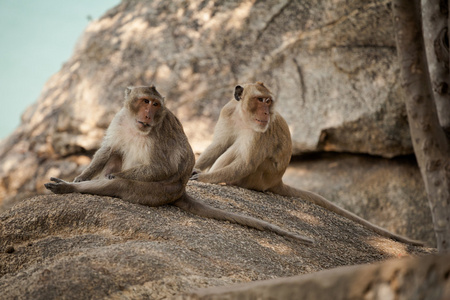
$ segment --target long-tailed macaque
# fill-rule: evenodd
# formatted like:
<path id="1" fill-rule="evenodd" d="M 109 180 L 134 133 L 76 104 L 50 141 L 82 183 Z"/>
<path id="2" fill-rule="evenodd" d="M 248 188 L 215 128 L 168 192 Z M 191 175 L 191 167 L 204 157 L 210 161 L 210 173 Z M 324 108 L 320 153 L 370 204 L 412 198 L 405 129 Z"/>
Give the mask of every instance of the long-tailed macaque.
<path id="1" fill-rule="evenodd" d="M 124 106 L 116 115 L 108 128 L 100 149 L 96 152 L 90 165 L 72 182 L 67 182 L 57 178 L 51 178 L 51 182 L 45 184 L 46 188 L 57 194 L 70 193 L 84 193 L 97 195 L 117 197 L 129 202 L 151 206 L 158 206 L 166 204 L 172 204 L 186 211 L 200 216 L 233 222 L 260 230 L 272 231 L 278 234 L 293 238 L 307 244 L 311 244 L 313 239 L 288 232 L 274 225 L 252 217 L 236 214 L 213 208 L 193 198 L 186 193 L 185 187 L 191 175 L 195 159 L 193 152 L 179 120 L 165 107 L 164 99 L 153 86 L 126 88 Z"/>
<path id="2" fill-rule="evenodd" d="M 209 183 L 225 183 L 259 191 L 267 191 L 286 196 L 297 197 L 314 203 L 365 226 L 385 237 L 415 245 L 424 245 L 421 242 L 409 239 L 390 232 L 365 220 L 354 214 L 337 206 L 319 195 L 308 191 L 293 188 L 283 183 L 282 177 L 290 161 L 292 148 L 291 136 L 287 123 L 275 109 L 276 101 L 267 87 L 261 82 L 251 84 L 239 85 L 235 87 L 234 96 L 223 108 L 215 128 L 212 144 L 200 155 L 195 165 L 193 175 L 191 179 Z"/>

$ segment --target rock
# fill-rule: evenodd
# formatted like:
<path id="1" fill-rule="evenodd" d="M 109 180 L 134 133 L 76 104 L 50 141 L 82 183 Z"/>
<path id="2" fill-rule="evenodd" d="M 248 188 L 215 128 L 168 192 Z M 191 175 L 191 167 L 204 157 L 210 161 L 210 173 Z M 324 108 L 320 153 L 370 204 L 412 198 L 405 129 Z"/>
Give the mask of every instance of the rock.
<path id="1" fill-rule="evenodd" d="M 394 299 L 403 300 L 416 299 L 441 300 L 450 298 L 450 281 L 449 277 L 450 267 L 450 254 L 444 254 L 437 256 L 431 256 L 423 258 L 412 258 L 397 260 L 391 260 L 381 263 L 338 268 L 305 275 L 276 279 L 244 284 L 238 284 L 222 287 L 199 290 L 188 295 L 184 299 L 283 299 L 306 299 L 313 300 L 330 299 L 331 294 L 335 300 L 357 299 L 378 300 L 389 300 Z"/>
<path id="2" fill-rule="evenodd" d="M 158 299 L 185 294 L 194 289 L 277 278 L 309 273 L 341 266 L 369 263 L 406 256 L 420 256 L 434 253 L 432 249 L 410 246 L 383 238 L 348 220 L 301 200 L 256 192 L 234 187 L 205 184 L 193 182 L 188 185 L 188 192 L 198 199 L 225 210 L 243 213 L 269 221 L 291 231 L 313 237 L 316 241 L 315 245 L 307 246 L 269 232 L 263 232 L 233 224 L 199 217 L 184 212 L 173 206 L 164 206 L 155 208 L 128 203 L 115 198 L 76 194 L 64 195 L 43 195 L 23 201 L 0 215 L 0 299 L 24 298 L 29 299 L 53 299 L 57 298 L 80 299 L 120 298 L 138 299 L 147 298 Z"/>
<path id="3" fill-rule="evenodd" d="M 426 241 L 429 245 L 434 247 L 436 243 L 429 205 L 423 181 L 417 163 L 413 157 L 405 157 L 393 159 L 357 155 L 341 154 L 324 154 L 320 155 L 312 155 L 301 158 L 295 159 L 287 170 L 283 179 L 287 184 L 299 188 L 314 191 L 340 206 L 357 214 L 367 220 L 391 231 L 419 240 Z"/>
<path id="4" fill-rule="evenodd" d="M 23 114 L 21 125 L 10 137 L 0 143 L 0 199 L 8 207 L 20 200 L 43 191 L 42 182 L 51 175 L 72 179 L 86 163 L 86 159 L 99 147 L 104 132 L 113 116 L 120 108 L 125 87 L 131 85 L 155 84 L 160 92 L 166 96 L 168 105 L 180 119 L 196 152 L 201 152 L 210 142 L 213 128 L 221 108 L 232 96 L 234 86 L 238 83 L 264 81 L 273 91 L 279 102 L 278 108 L 290 124 L 294 145 L 294 154 L 318 151 L 337 151 L 366 153 L 390 157 L 412 153 L 412 149 L 403 101 L 401 96 L 389 1 L 323 0 L 312 4 L 307 2 L 278 0 L 250 2 L 242 1 L 137 1 L 125 0 L 88 26 L 79 40 L 72 56 L 45 85 L 37 102 Z"/>
<path id="5" fill-rule="evenodd" d="M 303 1 L 276 0 L 251 2 L 241 1 L 124 1 L 86 28 L 71 57 L 45 85 L 37 102 L 23 114 L 21 124 L 11 136 L 0 143 L 0 299 L 22 298 L 35 299 L 70 298 L 160 298 L 185 295 L 193 289 L 305 274 L 341 266 L 370 263 L 398 257 L 434 253 L 433 249 L 408 246 L 383 238 L 341 217 L 303 201 L 231 187 L 193 183 L 187 188 L 195 197 L 222 209 L 241 212 L 272 222 L 286 229 L 312 237 L 317 243 L 309 247 L 273 234 L 187 214 L 172 206 L 153 208 L 131 204 L 112 198 L 83 195 L 43 195 L 28 199 L 32 195 L 44 193 L 43 184 L 51 176 L 72 180 L 89 163 L 90 157 L 99 146 L 104 132 L 113 116 L 121 108 L 125 86 L 154 84 L 167 99 L 168 106 L 180 119 L 196 152 L 201 152 L 209 143 L 220 109 L 232 96 L 234 84 L 264 80 L 278 99 L 278 108 L 290 125 L 294 143 L 294 154 L 319 151 L 342 151 L 391 157 L 413 153 L 399 83 L 389 1 L 324 0 L 313 4 Z M 422 236 L 422 229 L 410 227 L 408 232 Z M 365 194 L 367 185 L 361 180 L 360 192 Z M 394 167 L 394 172 L 401 172 L 409 167 Z M 387 172 L 365 163 L 379 173 Z M 351 168 L 344 172 L 362 172 Z M 401 222 L 399 228 L 409 228 Z M 368 204 L 376 201 L 369 197 Z"/>

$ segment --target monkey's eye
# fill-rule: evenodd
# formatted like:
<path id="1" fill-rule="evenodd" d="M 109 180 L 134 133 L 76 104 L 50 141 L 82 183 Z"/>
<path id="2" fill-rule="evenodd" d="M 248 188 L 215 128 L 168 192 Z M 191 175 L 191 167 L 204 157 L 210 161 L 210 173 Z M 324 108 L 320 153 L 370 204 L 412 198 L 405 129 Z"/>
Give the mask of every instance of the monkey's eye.
<path id="1" fill-rule="evenodd" d="M 144 103 L 148 104 L 151 102 L 147 99 L 143 99 Z"/>
<path id="2" fill-rule="evenodd" d="M 156 107 L 159 106 L 159 103 L 155 101 L 155 103 L 154 101 L 152 105 Z"/>
<path id="3" fill-rule="evenodd" d="M 264 102 L 264 98 L 260 97 L 259 97 L 256 99 L 260 102 Z"/>

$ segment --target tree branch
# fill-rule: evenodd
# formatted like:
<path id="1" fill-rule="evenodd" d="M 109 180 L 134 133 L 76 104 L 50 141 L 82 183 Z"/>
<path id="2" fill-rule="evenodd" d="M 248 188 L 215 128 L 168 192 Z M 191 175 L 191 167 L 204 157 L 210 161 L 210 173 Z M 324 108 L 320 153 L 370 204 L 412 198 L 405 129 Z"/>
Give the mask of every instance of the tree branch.
<path id="1" fill-rule="evenodd" d="M 425 49 L 432 90 L 437 109 L 440 124 L 448 136 L 450 136 L 450 89 L 449 66 L 448 24 L 448 11 L 447 0 L 437 0 L 433 1 L 425 0 L 421 0 L 421 13 L 423 36 Z"/>
<path id="2" fill-rule="evenodd" d="M 432 214 L 439 252 L 450 251 L 450 179 L 449 142 L 439 122 L 435 103 L 432 95 L 426 60 L 424 52 L 420 13 L 420 5 L 418 0 L 393 0 L 393 8 L 397 47 L 402 79 L 402 85 L 404 92 L 410 130 L 415 153 L 426 189 Z"/>

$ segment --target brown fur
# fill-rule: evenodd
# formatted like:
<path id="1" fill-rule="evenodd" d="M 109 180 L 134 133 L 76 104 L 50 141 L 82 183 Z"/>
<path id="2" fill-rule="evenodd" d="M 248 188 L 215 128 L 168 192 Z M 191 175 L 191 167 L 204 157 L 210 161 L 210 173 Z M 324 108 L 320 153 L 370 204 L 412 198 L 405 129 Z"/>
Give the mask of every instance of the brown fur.
<path id="1" fill-rule="evenodd" d="M 271 93 L 261 82 L 235 87 L 235 99 L 230 100 L 223 108 L 215 128 L 213 140 L 210 146 L 202 153 L 197 161 L 192 179 L 210 183 L 225 183 L 259 191 L 268 191 L 285 196 L 298 197 L 310 201 L 367 227 L 383 236 L 414 245 L 423 245 L 423 243 L 390 232 L 363 219 L 350 212 L 339 207 L 319 195 L 311 192 L 293 188 L 284 184 L 282 178 L 291 158 L 292 144 L 288 125 L 280 114 L 276 112 L 274 107 L 276 102 Z M 257 110 L 248 109 L 255 105 L 255 99 L 261 97 L 266 98 L 270 97 L 269 122 L 266 128 L 262 131 L 260 122 L 254 120 L 258 117 Z"/>
<path id="2" fill-rule="evenodd" d="M 80 192 L 97 195 L 117 197 L 129 202 L 151 206 L 158 206 L 166 204 L 172 204 L 192 213 L 205 217 L 228 221 L 262 230 L 272 231 L 281 235 L 294 238 L 304 243 L 312 243 L 311 239 L 285 231 L 275 225 L 250 217 L 227 212 L 207 206 L 186 194 L 185 187 L 191 174 L 195 159 L 187 138 L 179 121 L 164 105 L 164 98 L 152 87 L 144 87 L 128 88 L 125 93 L 125 100 L 124 107 L 113 119 L 107 131 L 101 147 L 95 154 L 91 163 L 73 182 L 67 182 L 57 178 L 51 178 L 52 182 L 44 184 L 46 188 L 57 194 Z"/>

